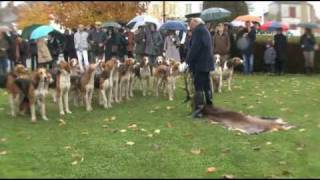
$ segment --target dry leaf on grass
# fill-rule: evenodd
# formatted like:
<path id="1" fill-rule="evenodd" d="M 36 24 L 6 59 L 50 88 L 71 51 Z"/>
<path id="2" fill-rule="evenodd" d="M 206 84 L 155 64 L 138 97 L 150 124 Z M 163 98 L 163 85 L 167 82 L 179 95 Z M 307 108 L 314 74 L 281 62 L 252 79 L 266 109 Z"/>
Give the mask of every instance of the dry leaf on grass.
<path id="1" fill-rule="evenodd" d="M 64 149 L 68 150 L 72 148 L 71 146 L 65 146 Z"/>
<path id="2" fill-rule="evenodd" d="M 3 111 L 4 109 L 5 108 L 0 108 L 0 111 Z"/>
<path id="3" fill-rule="evenodd" d="M 251 105 L 246 108 L 248 109 L 253 109 L 254 107 L 255 106 Z"/>
<path id="4" fill-rule="evenodd" d="M 126 144 L 131 146 L 135 144 L 135 143 L 131 141 L 127 141 Z"/>
<path id="5" fill-rule="evenodd" d="M 234 176 L 232 175 L 223 175 L 223 178 L 226 179 L 234 179 Z"/>
<path id="6" fill-rule="evenodd" d="M 116 118 L 117 117 L 113 116 L 111 118 L 112 121 L 116 120 Z"/>
<path id="7" fill-rule="evenodd" d="M 141 128 L 140 131 L 145 132 L 147 131 L 143 128 Z"/>
<path id="8" fill-rule="evenodd" d="M 209 167 L 208 169 L 207 167 L 207 172 L 210 173 L 216 172 L 216 168 L 214 167 Z"/>
<path id="9" fill-rule="evenodd" d="M 123 133 L 128 131 L 125 129 L 121 129 L 120 132 Z"/>
<path id="10" fill-rule="evenodd" d="M 270 142 L 266 142 L 266 145 L 271 145 L 273 143 Z"/>
<path id="11" fill-rule="evenodd" d="M 0 155 L 6 155 L 7 153 L 7 151 L 0 151 Z"/>
<path id="12" fill-rule="evenodd" d="M 166 127 L 168 128 L 172 128 L 172 126 L 170 122 L 167 122 Z"/>
<path id="13" fill-rule="evenodd" d="M 288 163 L 285 161 L 280 161 L 279 164 L 282 165 L 286 165 Z"/>
<path id="14" fill-rule="evenodd" d="M 302 128 L 303 129 L 299 129 L 299 132 L 304 132 L 306 130 Z"/>
<path id="15" fill-rule="evenodd" d="M 157 128 L 154 132 L 154 133 L 159 134 L 160 134 L 160 130 L 158 129 Z"/>
<path id="16" fill-rule="evenodd" d="M 201 149 L 191 149 L 191 153 L 197 155 L 199 155 L 201 153 Z"/>
<path id="17" fill-rule="evenodd" d="M 305 114 L 304 117 L 307 118 L 310 116 L 307 114 Z"/>
<path id="18" fill-rule="evenodd" d="M 110 120 L 111 119 L 107 118 L 103 120 L 105 122 L 109 122 Z"/>
<path id="19" fill-rule="evenodd" d="M 240 99 L 245 99 L 245 96 L 240 96 Z"/>
<path id="20" fill-rule="evenodd" d="M 82 131 L 81 134 L 86 135 L 90 134 L 89 133 L 86 129 L 85 131 Z"/>
<path id="21" fill-rule="evenodd" d="M 107 128 L 109 126 L 107 125 L 102 125 L 103 128 Z"/>
<path id="22" fill-rule="evenodd" d="M 74 161 L 70 164 L 75 165 L 79 164 L 78 163 L 78 161 Z"/>
<path id="23" fill-rule="evenodd" d="M 155 111 L 154 110 L 150 110 L 150 113 L 154 113 Z"/>
<path id="24" fill-rule="evenodd" d="M 129 128 L 136 128 L 138 126 L 136 124 L 132 124 L 127 127 Z"/>
<path id="25" fill-rule="evenodd" d="M 0 142 L 1 141 L 2 142 L 6 142 L 7 140 L 7 138 L 1 138 Z"/>
<path id="26" fill-rule="evenodd" d="M 67 124 L 66 123 L 63 119 L 59 119 L 59 123 L 60 121 L 59 126 L 63 126 Z"/>
<path id="27" fill-rule="evenodd" d="M 173 109 L 173 107 L 169 106 L 167 106 L 166 109 L 169 110 Z"/>
<path id="28" fill-rule="evenodd" d="M 151 138 L 153 137 L 153 134 L 148 134 L 147 136 Z"/>

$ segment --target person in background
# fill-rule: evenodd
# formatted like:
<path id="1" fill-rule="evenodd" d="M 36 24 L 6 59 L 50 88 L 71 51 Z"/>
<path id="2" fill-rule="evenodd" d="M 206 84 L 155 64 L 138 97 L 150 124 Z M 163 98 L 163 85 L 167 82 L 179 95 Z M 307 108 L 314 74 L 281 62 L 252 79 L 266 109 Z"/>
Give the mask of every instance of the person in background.
<path id="1" fill-rule="evenodd" d="M 213 49 L 214 54 L 219 54 L 221 58 L 222 63 L 223 63 L 228 60 L 229 56 L 230 46 L 230 41 L 229 34 L 227 34 L 224 30 L 224 25 L 221 23 L 220 22 L 217 26 L 217 32 L 214 34 L 213 39 Z"/>
<path id="2" fill-rule="evenodd" d="M 126 49 L 127 47 L 127 54 L 129 58 L 133 58 L 134 41 L 134 33 L 130 31 L 130 30 L 127 26 L 126 28 L 125 37 L 128 43 Z"/>
<path id="3" fill-rule="evenodd" d="M 38 59 L 38 67 L 46 67 L 46 65 L 47 65 L 51 66 L 50 65 L 52 62 L 52 57 L 47 45 L 47 44 L 44 38 L 41 38 L 36 41 L 37 45 Z"/>
<path id="4" fill-rule="evenodd" d="M 26 61 L 29 56 L 29 46 L 27 42 L 23 39 L 22 39 L 21 35 L 18 35 L 17 38 L 19 45 L 19 58 L 17 62 L 17 63 L 22 64 L 26 67 L 27 67 L 26 62 Z"/>
<path id="5" fill-rule="evenodd" d="M 135 49 L 135 55 L 137 62 L 141 62 L 142 58 L 143 58 L 146 44 L 145 45 L 146 40 L 145 37 L 144 26 L 139 26 L 137 31 L 136 31 L 134 35 Z"/>
<path id="6" fill-rule="evenodd" d="M 32 71 L 36 69 L 37 66 L 38 68 L 38 61 L 37 44 L 35 40 L 31 40 L 27 43 L 29 43 L 29 53 L 31 60 L 31 69 Z"/>
<path id="7" fill-rule="evenodd" d="M 115 35 L 113 35 L 114 33 L 113 28 L 108 28 L 107 31 L 105 46 L 105 59 L 106 61 L 110 59 L 111 59 L 112 53 L 112 39 L 113 41 L 112 37 Z"/>
<path id="8" fill-rule="evenodd" d="M 236 37 L 234 32 L 234 28 L 230 25 L 232 24 L 229 24 L 225 23 L 224 26 L 224 31 L 227 35 L 228 34 L 230 41 L 230 49 L 229 53 L 230 51 L 229 55 L 232 57 L 236 57 L 237 55 L 236 50 L 237 52 L 236 47 Z"/>
<path id="9" fill-rule="evenodd" d="M 275 69 L 277 74 L 280 75 L 284 73 L 284 66 L 287 60 L 287 45 L 288 43 L 287 38 L 283 33 L 282 27 L 277 29 L 277 33 L 274 37 L 274 47 L 277 54 L 275 65 L 276 67 Z"/>
<path id="10" fill-rule="evenodd" d="M 60 53 L 60 49 L 58 40 L 53 36 L 49 34 L 48 36 L 48 40 L 47 45 L 51 54 L 52 60 L 52 61 L 50 65 L 50 69 L 54 67 L 52 66 L 55 66 L 57 61 L 58 61 L 58 58 Z"/>
<path id="11" fill-rule="evenodd" d="M 202 116 L 201 112 L 202 108 L 206 105 L 213 106 L 212 99 L 212 93 L 210 84 L 209 73 L 210 71 L 214 70 L 213 55 L 212 38 L 209 31 L 205 26 L 203 22 L 200 18 L 193 18 L 190 23 L 190 28 L 192 31 L 191 47 L 188 51 L 186 62 L 189 66 L 191 72 L 192 72 L 195 91 L 194 98 L 194 107 L 192 115 L 193 118 L 201 118 Z M 203 102 L 205 98 L 206 102 Z"/>
<path id="12" fill-rule="evenodd" d="M 275 71 L 275 64 L 276 58 L 277 56 L 276 51 L 273 46 L 273 44 L 271 40 L 269 40 L 266 45 L 266 49 L 264 53 L 264 57 L 265 69 L 267 73 L 274 73 Z"/>
<path id="13" fill-rule="evenodd" d="M 239 43 L 244 45 L 242 46 L 244 47 L 240 48 L 241 52 L 244 62 L 244 73 L 247 74 L 252 74 L 253 70 L 254 61 L 254 57 L 253 53 L 254 49 L 254 43 L 256 39 L 256 31 L 255 26 L 251 27 L 251 23 L 250 21 L 246 21 L 245 24 L 245 28 L 240 32 L 243 42 L 244 43 Z M 241 39 L 240 37 L 239 41 Z"/>
<path id="14" fill-rule="evenodd" d="M 119 31 L 119 29 L 117 28 L 113 28 L 113 33 L 111 39 L 111 56 L 113 57 L 120 58 L 119 54 L 120 55 L 119 49 L 120 51 L 121 37 Z"/>
<path id="15" fill-rule="evenodd" d="M 19 50 L 18 35 L 16 32 L 12 31 L 10 32 L 10 36 L 6 36 L 6 38 L 9 44 L 8 55 L 10 69 L 12 70 L 16 64 L 19 58 L 19 54 L 20 50 Z"/>
<path id="16" fill-rule="evenodd" d="M 102 31 L 101 22 L 100 23 L 99 21 L 95 23 L 95 30 L 94 30 L 89 33 L 88 40 L 90 43 L 90 45 L 92 52 L 93 57 L 90 58 L 92 58 L 90 62 L 92 63 L 97 62 L 98 59 L 103 60 L 104 58 L 104 47 L 106 39 L 106 34 Z"/>
<path id="17" fill-rule="evenodd" d="M 124 61 L 125 56 L 128 56 L 127 48 L 128 42 L 127 38 L 126 40 L 125 32 L 123 28 L 122 28 L 120 29 L 119 30 L 119 46 L 118 55 L 120 60 L 123 61 Z"/>
<path id="18" fill-rule="evenodd" d="M 81 73 L 82 71 L 83 73 L 85 69 L 86 70 L 89 64 L 88 57 L 88 34 L 85 30 L 84 32 L 84 27 L 81 23 L 78 27 L 78 31 L 75 33 L 74 38 L 75 49 L 76 49 L 78 59 L 80 68 Z"/>
<path id="19" fill-rule="evenodd" d="M 308 74 L 312 74 L 314 71 L 314 54 L 316 49 L 317 51 L 316 41 L 311 29 L 307 28 L 305 29 L 305 33 L 301 36 L 300 41 L 301 48 L 302 48 L 305 61 L 305 72 Z"/>
<path id="20" fill-rule="evenodd" d="M 162 54 L 161 48 L 162 50 L 163 41 L 162 37 L 159 31 L 156 30 L 156 25 L 151 23 L 146 27 L 146 44 L 144 52 L 149 57 L 151 72 L 152 74 L 153 68 L 154 64 L 155 66 L 156 61 L 156 57 Z"/>
<path id="21" fill-rule="evenodd" d="M 179 49 L 180 44 L 180 40 L 178 36 L 175 32 L 176 31 L 169 30 L 164 42 L 164 46 L 165 58 L 168 59 L 172 59 L 178 62 L 180 62 L 181 61 Z"/>
<path id="22" fill-rule="evenodd" d="M 9 44 L 7 40 L 6 38 L 5 40 L 5 37 L 4 32 L 0 32 L 0 75 L 3 76 L 7 73 L 7 68 L 8 64 L 7 57 L 8 59 L 8 54 L 7 52 L 9 48 Z"/>
<path id="23" fill-rule="evenodd" d="M 67 61 L 67 63 L 70 59 L 75 58 L 77 59 L 77 56 L 74 43 L 74 34 L 76 31 L 77 30 L 73 29 L 71 35 L 69 30 L 66 30 L 64 34 L 65 38 L 65 41 L 63 51 L 65 61 Z"/>
<path id="24" fill-rule="evenodd" d="M 191 30 L 188 30 L 186 35 L 186 39 L 184 45 L 185 49 L 184 47 L 184 52 L 185 60 L 186 60 L 188 52 L 191 46 L 192 32 Z"/>

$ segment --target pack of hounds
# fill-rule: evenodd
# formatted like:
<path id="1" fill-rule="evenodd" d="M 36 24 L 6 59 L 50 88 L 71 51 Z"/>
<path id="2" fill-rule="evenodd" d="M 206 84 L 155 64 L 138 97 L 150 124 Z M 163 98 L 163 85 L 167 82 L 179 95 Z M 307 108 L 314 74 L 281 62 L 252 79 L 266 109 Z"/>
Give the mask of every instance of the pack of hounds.
<path id="1" fill-rule="evenodd" d="M 95 63 L 88 66 L 83 73 L 81 72 L 78 63 L 76 59 L 71 59 L 68 63 L 60 58 L 57 63 L 57 67 L 50 70 L 43 68 L 39 68 L 31 73 L 27 68 L 20 64 L 16 65 L 12 71 L 7 74 L 5 86 L 9 96 L 9 101 L 11 110 L 11 114 L 14 118 L 18 113 L 23 114 L 30 111 L 32 123 L 37 121 L 36 112 L 39 109 L 42 120 L 48 120 L 46 109 L 46 97 L 51 95 L 54 103 L 58 104 L 60 115 L 71 114 L 69 103 L 73 101 L 75 107 L 84 105 L 88 112 L 93 111 L 92 104 L 94 91 L 98 91 L 98 101 L 99 105 L 105 108 L 111 108 L 113 103 L 120 103 L 134 96 L 133 91 L 134 87 L 138 87 L 144 97 L 151 89 L 156 97 L 160 92 L 167 96 L 170 101 L 173 101 L 176 88 L 176 79 L 181 75 L 185 75 L 189 66 L 185 63 L 181 63 L 171 59 L 165 60 L 162 56 L 158 56 L 152 69 L 149 59 L 145 56 L 140 62 L 136 62 L 134 58 L 127 58 L 122 62 L 115 58 L 105 61 L 99 60 Z M 219 55 L 215 55 L 214 61 L 216 69 L 210 73 L 212 88 L 221 92 L 222 82 L 224 79 L 228 80 L 228 85 L 230 91 L 231 89 L 231 81 L 233 77 L 234 67 L 242 63 L 241 59 L 236 57 L 221 63 Z"/>

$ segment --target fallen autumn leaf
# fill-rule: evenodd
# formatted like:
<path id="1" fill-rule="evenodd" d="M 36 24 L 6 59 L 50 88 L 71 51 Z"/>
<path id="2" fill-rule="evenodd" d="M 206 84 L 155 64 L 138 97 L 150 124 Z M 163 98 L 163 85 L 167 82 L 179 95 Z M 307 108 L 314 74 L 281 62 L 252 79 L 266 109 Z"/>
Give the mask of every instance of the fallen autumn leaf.
<path id="1" fill-rule="evenodd" d="M 214 167 L 209 167 L 208 169 L 207 167 L 207 172 L 210 173 L 212 173 L 216 171 L 216 168 Z"/>

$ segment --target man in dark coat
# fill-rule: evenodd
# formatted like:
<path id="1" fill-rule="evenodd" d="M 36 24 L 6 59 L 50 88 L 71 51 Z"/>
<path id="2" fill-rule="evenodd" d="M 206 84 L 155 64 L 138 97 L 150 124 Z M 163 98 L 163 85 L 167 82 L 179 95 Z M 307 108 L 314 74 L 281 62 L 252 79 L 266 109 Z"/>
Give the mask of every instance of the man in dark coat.
<path id="1" fill-rule="evenodd" d="M 287 45 L 288 43 L 287 38 L 282 32 L 282 28 L 278 28 L 280 29 L 277 29 L 277 33 L 274 37 L 274 45 L 276 52 L 276 73 L 279 75 L 283 73 L 284 73 L 284 65 L 287 59 Z"/>
<path id="2" fill-rule="evenodd" d="M 193 18 L 190 23 L 190 28 L 192 31 L 191 47 L 188 51 L 188 53 L 186 61 L 193 75 L 194 80 L 195 94 L 194 100 L 195 100 L 194 112 L 192 113 L 192 117 L 196 118 L 197 117 L 202 117 L 201 110 L 205 104 L 212 105 L 212 94 L 209 77 L 209 72 L 214 69 L 213 59 L 213 55 L 212 38 L 209 31 L 208 31 L 203 22 L 200 18 Z M 203 102 L 204 97 L 203 96 L 203 92 L 205 95 L 206 103 Z"/>
<path id="3" fill-rule="evenodd" d="M 89 60 L 93 63 L 97 61 L 97 59 L 103 59 L 104 51 L 104 47 L 106 40 L 106 35 L 104 31 L 103 33 L 101 26 L 101 22 L 96 22 L 96 26 L 95 30 L 89 33 L 88 41 L 90 42 L 92 53 L 93 56 L 91 60 Z"/>
<path id="4" fill-rule="evenodd" d="M 66 62 L 67 60 L 67 63 L 70 59 L 74 58 L 77 58 L 77 56 L 74 43 L 74 33 L 70 34 L 69 30 L 66 30 L 64 34 L 65 40 L 63 50 L 64 58 Z"/>

